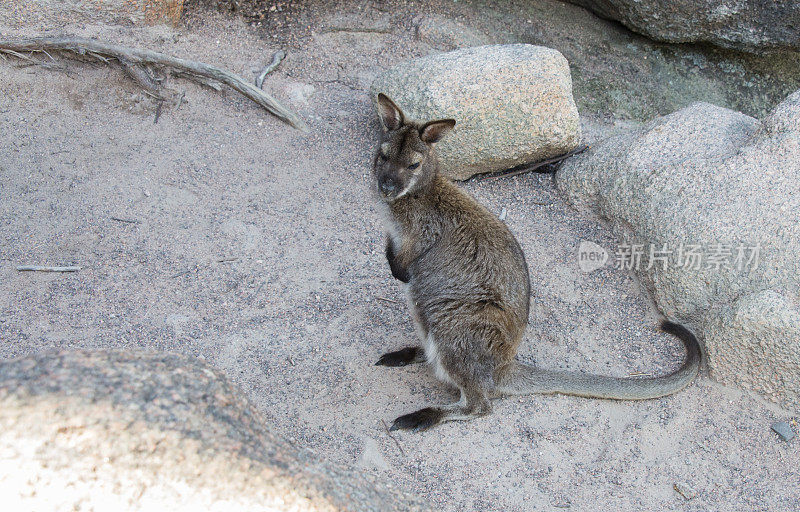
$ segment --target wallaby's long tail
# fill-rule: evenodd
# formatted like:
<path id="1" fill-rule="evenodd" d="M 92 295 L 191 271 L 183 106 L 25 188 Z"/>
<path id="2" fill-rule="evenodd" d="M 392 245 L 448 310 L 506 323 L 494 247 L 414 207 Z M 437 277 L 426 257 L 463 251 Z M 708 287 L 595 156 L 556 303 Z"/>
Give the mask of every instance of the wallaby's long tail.
<path id="1" fill-rule="evenodd" d="M 641 400 L 661 397 L 678 392 L 692 382 L 698 372 L 701 360 L 700 346 L 695 336 L 684 326 L 664 320 L 661 325 L 662 330 L 679 338 L 684 344 L 686 351 L 685 361 L 679 369 L 668 375 L 651 378 L 620 378 L 575 372 L 546 370 L 518 363 L 498 382 L 497 389 L 502 394 L 511 395 L 534 394 L 562 394 L 593 398 L 628 400 Z"/>

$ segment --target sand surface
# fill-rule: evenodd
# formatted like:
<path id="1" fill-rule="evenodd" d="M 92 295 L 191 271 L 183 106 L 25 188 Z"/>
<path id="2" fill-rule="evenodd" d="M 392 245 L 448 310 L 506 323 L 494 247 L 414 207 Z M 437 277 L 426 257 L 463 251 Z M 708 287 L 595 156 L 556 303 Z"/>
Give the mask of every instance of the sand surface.
<path id="1" fill-rule="evenodd" d="M 392 279 L 383 256 L 384 236 L 370 188 L 370 161 L 378 127 L 366 91 L 373 76 L 398 60 L 435 51 L 416 36 L 412 19 L 420 13 L 450 16 L 468 26 L 470 19 L 437 2 L 429 5 L 398 3 L 405 13 L 365 7 L 368 2 L 300 9 L 255 27 L 234 16 L 191 8 L 178 28 L 68 27 L 69 32 L 214 63 L 251 78 L 282 47 L 289 55 L 264 86 L 310 123 L 311 135 L 294 131 L 234 92 L 219 93 L 183 80 L 170 82 L 187 100 L 179 109 L 166 109 L 154 125 L 155 104 L 114 67 L 68 62 L 68 74 L 0 59 L 0 357 L 11 358 L 55 348 L 143 348 L 201 356 L 228 375 L 280 432 L 335 462 L 384 477 L 428 500 L 434 509 L 447 511 L 610 510 L 800 510 L 800 444 L 780 440 L 768 427 L 792 415 L 739 389 L 714 383 L 705 373 L 683 393 L 661 400 L 628 403 L 561 397 L 527 397 L 495 401 L 494 414 L 468 423 L 451 423 L 422 434 L 395 433 L 402 451 L 383 427 L 398 415 L 455 398 L 424 366 L 393 369 L 372 366 L 383 352 L 416 343 L 398 283 Z M 545 367 L 576 369 L 618 375 L 665 373 L 681 362 L 680 344 L 655 330 L 657 315 L 631 275 L 611 267 L 587 274 L 578 269 L 576 251 L 581 240 L 591 240 L 613 251 L 616 244 L 598 219 L 576 212 L 559 197 L 548 174 L 530 174 L 513 178 L 470 182 L 464 186 L 494 212 L 508 211 L 506 220 L 527 254 L 533 291 L 529 330 L 520 357 Z M 634 122 L 583 112 L 588 141 Z M 82 271 L 69 274 L 21 273 L 16 264 L 80 264 Z M 589 16 L 577 7 L 554 4 L 566 16 Z M 688 501 L 673 488 L 676 483 L 691 487 L 695 496 Z M 5 28 L 4 33 L 35 34 L 37 27 Z"/>

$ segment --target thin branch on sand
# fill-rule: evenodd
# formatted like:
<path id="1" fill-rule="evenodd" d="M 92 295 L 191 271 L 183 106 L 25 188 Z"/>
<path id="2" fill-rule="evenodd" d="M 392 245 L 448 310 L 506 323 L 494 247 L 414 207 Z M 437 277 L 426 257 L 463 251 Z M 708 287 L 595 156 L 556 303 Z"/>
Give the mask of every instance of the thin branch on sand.
<path id="1" fill-rule="evenodd" d="M 273 56 L 271 62 L 263 70 L 255 80 L 255 84 L 258 89 L 262 89 L 263 83 L 265 79 L 267 74 L 268 74 L 277 68 L 280 63 L 287 55 L 284 50 L 278 50 Z"/>
<path id="2" fill-rule="evenodd" d="M 28 265 L 21 265 L 16 267 L 16 271 L 27 271 L 50 272 L 76 272 L 81 270 L 81 266 L 50 266 Z"/>
<path id="3" fill-rule="evenodd" d="M 139 224 L 140 222 L 139 220 L 135 219 L 123 218 L 121 217 L 111 216 L 110 219 L 118 222 L 135 224 Z"/>
<path id="4" fill-rule="evenodd" d="M 405 456 L 406 454 L 401 444 L 400 443 L 390 431 L 388 426 L 385 421 L 381 419 L 381 421 L 387 434 L 395 443 L 399 449 L 402 455 Z"/>
<path id="5" fill-rule="evenodd" d="M 246 302 L 249 304 L 252 303 L 253 299 L 257 296 L 266 283 L 267 282 L 261 282 L 257 289 L 249 296 Z"/>
<path id="6" fill-rule="evenodd" d="M 152 51 L 128 47 L 80 37 L 63 36 L 61 37 L 14 38 L 0 38 L 0 52 L 19 57 L 22 52 L 42 52 L 53 51 L 70 52 L 79 57 L 90 56 L 105 62 L 113 59 L 147 91 L 151 92 L 154 84 L 159 92 L 163 89 L 152 77 L 149 72 L 149 66 L 166 68 L 206 85 L 209 80 L 225 84 L 242 94 L 291 126 L 305 132 L 309 131 L 305 122 L 270 95 L 233 73 L 204 63 L 183 59 Z M 170 99 L 162 96 L 165 100 Z"/>

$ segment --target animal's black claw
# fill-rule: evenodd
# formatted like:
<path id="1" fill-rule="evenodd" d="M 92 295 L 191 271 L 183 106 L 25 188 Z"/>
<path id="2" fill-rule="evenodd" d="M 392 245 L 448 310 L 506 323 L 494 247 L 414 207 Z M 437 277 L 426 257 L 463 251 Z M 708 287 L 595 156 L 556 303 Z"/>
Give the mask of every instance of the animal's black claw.
<path id="1" fill-rule="evenodd" d="M 411 364 L 417 361 L 420 348 L 418 347 L 408 347 L 397 351 L 383 354 L 375 364 L 377 366 L 399 367 Z"/>
<path id="2" fill-rule="evenodd" d="M 410 430 L 413 432 L 418 432 L 426 430 L 440 423 L 443 415 L 441 410 L 433 408 L 425 408 L 415 412 L 398 417 L 393 423 L 389 430 L 391 431 L 400 430 Z"/>

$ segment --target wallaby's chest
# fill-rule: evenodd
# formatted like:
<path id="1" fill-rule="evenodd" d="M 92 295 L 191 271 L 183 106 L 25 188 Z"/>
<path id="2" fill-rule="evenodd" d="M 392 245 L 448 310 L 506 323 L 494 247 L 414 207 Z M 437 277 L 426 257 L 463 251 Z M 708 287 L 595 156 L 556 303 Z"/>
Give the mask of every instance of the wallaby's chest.
<path id="1" fill-rule="evenodd" d="M 395 247 L 401 247 L 404 237 L 404 232 L 408 233 L 408 228 L 404 228 L 402 222 L 397 217 L 389 205 L 383 204 L 381 210 L 382 222 L 385 230 Z"/>

